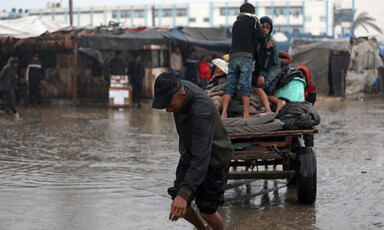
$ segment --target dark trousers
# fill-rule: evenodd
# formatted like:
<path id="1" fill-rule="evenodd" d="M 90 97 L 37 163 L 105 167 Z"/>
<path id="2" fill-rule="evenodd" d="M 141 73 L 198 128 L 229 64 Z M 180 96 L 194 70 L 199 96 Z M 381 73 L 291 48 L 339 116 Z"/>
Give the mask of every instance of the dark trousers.
<path id="1" fill-rule="evenodd" d="M 12 89 L 7 92 L 4 92 L 3 95 L 3 105 L 4 109 L 8 109 L 12 110 L 13 113 L 15 113 L 17 112 L 16 101 L 16 96 L 15 91 L 16 90 Z"/>
<path id="2" fill-rule="evenodd" d="M 41 103 L 41 86 L 40 82 L 30 82 L 29 85 L 29 101 L 32 106 L 36 100 L 37 105 Z"/>
<path id="3" fill-rule="evenodd" d="M 186 80 L 190 81 L 196 84 L 197 84 L 197 73 L 188 73 L 187 71 L 186 76 Z"/>
<path id="4" fill-rule="evenodd" d="M 141 103 L 142 87 L 142 83 L 133 82 L 132 88 L 133 86 L 132 93 L 132 97 L 133 103 L 137 103 L 139 104 Z"/>

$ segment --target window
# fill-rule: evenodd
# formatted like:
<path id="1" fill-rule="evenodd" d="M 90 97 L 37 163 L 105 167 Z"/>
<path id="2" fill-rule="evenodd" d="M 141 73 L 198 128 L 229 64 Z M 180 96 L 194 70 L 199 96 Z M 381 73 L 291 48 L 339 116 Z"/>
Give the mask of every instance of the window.
<path id="1" fill-rule="evenodd" d="M 353 14 L 351 9 L 342 9 L 341 12 L 341 21 L 344 22 L 349 22 L 353 21 Z"/>
<path id="2" fill-rule="evenodd" d="M 306 22 L 311 22 L 312 21 L 312 17 L 310 16 L 306 16 L 305 19 Z"/>
<path id="3" fill-rule="evenodd" d="M 120 18 L 130 18 L 130 10 L 120 10 Z M 118 12 L 117 10 L 113 10 L 112 13 L 112 18 L 117 18 Z"/>
<path id="4" fill-rule="evenodd" d="M 274 7 L 274 14 L 275 16 L 279 16 L 281 15 L 285 16 L 287 13 L 286 7 Z M 266 7 L 266 14 L 268 15 L 272 15 L 272 7 Z"/>
<path id="5" fill-rule="evenodd" d="M 180 8 L 176 9 L 176 16 L 181 17 L 185 17 L 187 14 L 187 9 L 183 8 Z"/>
<path id="6" fill-rule="evenodd" d="M 325 16 L 321 16 L 320 19 L 321 22 L 325 22 L 326 21 L 326 17 Z"/>
<path id="7" fill-rule="evenodd" d="M 291 7 L 290 10 L 290 15 L 291 15 L 295 18 L 297 18 L 301 15 L 303 14 L 303 10 L 302 7 Z"/>
<path id="8" fill-rule="evenodd" d="M 172 9 L 163 9 L 162 12 L 162 17 L 172 17 Z"/>
<path id="9" fill-rule="evenodd" d="M 228 7 L 228 16 L 235 16 L 239 14 L 240 12 L 238 7 Z M 222 16 L 226 16 L 226 7 L 221 7 L 220 10 L 220 15 Z"/>
<path id="10" fill-rule="evenodd" d="M 172 9 L 163 9 L 159 10 L 161 11 L 161 16 L 164 17 L 170 17 L 174 16 L 172 14 Z M 158 17 L 159 9 L 156 9 L 155 12 L 155 17 Z"/>
<path id="11" fill-rule="evenodd" d="M 189 22 L 196 22 L 196 18 L 191 18 L 190 17 Z"/>
<path id="12" fill-rule="evenodd" d="M 205 22 L 209 22 L 211 20 L 208 18 L 204 18 L 203 21 Z"/>
<path id="13" fill-rule="evenodd" d="M 145 14 L 144 10 L 134 10 L 134 17 L 137 18 L 144 18 Z"/>
<path id="14" fill-rule="evenodd" d="M 300 26 L 291 26 L 291 30 L 293 34 L 298 34 L 302 33 L 302 27 Z"/>

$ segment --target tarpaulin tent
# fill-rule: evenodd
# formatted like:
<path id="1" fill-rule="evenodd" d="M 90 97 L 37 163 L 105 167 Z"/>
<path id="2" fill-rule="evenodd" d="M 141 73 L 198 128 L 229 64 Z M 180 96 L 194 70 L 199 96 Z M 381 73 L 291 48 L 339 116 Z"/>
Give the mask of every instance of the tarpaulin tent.
<path id="1" fill-rule="evenodd" d="M 351 53 L 351 61 L 347 72 L 346 79 L 346 89 L 345 94 L 348 98 L 352 98 L 359 97 L 367 92 L 371 92 L 372 89 L 375 89 L 378 71 L 377 70 L 382 61 L 379 55 L 379 44 L 375 40 L 371 40 L 359 39 L 357 43 L 352 46 Z"/>
<path id="2" fill-rule="evenodd" d="M 289 53 L 292 57 L 292 65 L 296 67 L 303 65 L 307 66 L 311 73 L 312 80 L 317 86 L 318 92 L 325 95 L 329 95 L 340 96 L 344 95 L 345 82 L 344 78 L 349 64 L 349 53 L 350 47 L 348 39 L 303 39 L 293 38 L 291 42 Z"/>
<path id="3" fill-rule="evenodd" d="M 36 37 L 41 35 L 47 32 L 52 33 L 58 31 L 62 29 L 69 28 L 68 25 L 58 22 L 53 22 L 49 20 L 35 16 L 28 17 L 24 17 L 19 19 L 9 20 L 0 20 L 0 37 L 8 36 L 21 39 L 23 38 Z"/>
<path id="4" fill-rule="evenodd" d="M 135 33 L 131 32 L 125 32 L 119 35 L 107 33 L 108 34 L 85 35 L 80 37 L 80 47 L 92 48 L 102 50 L 110 50 L 133 51 L 143 49 L 143 45 L 164 45 L 168 44 L 168 40 L 163 34 L 163 32 L 152 29 L 140 32 Z"/>
<path id="5" fill-rule="evenodd" d="M 232 35 L 228 28 L 198 28 L 184 27 L 180 27 L 164 33 L 168 37 L 188 44 L 202 47 L 207 49 L 219 51 L 228 52 L 230 48 Z"/>

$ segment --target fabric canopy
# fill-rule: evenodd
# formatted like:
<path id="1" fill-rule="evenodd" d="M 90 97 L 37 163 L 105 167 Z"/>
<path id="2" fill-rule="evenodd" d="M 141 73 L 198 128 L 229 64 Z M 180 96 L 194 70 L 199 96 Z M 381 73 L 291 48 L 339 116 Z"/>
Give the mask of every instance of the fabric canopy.
<path id="1" fill-rule="evenodd" d="M 0 37 L 7 37 L 9 36 L 22 39 L 22 38 L 37 37 L 47 32 L 51 33 L 68 27 L 68 25 L 58 22 L 53 22 L 49 20 L 35 16 L 28 17 L 24 17 L 19 19 L 9 20 L 0 20 Z"/>
<path id="2" fill-rule="evenodd" d="M 98 34 L 90 36 L 89 35 L 81 36 L 80 39 L 80 46 L 90 48 L 104 50 L 112 50 L 131 51 L 138 50 L 142 49 L 144 45 L 165 45 L 168 41 L 166 37 L 160 32 L 154 29 L 153 29 L 135 33 L 129 32 L 125 32 L 121 34 Z"/>
<path id="3" fill-rule="evenodd" d="M 231 40 L 232 34 L 228 28 L 196 28 L 184 27 L 180 27 L 164 33 L 164 34 L 169 37 L 189 44 L 198 46 L 209 49 L 228 52 L 230 48 L 231 44 Z"/>

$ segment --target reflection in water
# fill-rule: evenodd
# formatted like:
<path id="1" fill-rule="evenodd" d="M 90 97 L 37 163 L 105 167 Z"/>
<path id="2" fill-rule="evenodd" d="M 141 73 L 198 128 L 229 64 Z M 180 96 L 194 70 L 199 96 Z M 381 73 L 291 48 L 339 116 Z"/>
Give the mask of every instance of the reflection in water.
<path id="1" fill-rule="evenodd" d="M 35 109 L 21 109 L 23 118 L 18 120 L 8 117 L 0 117 L 0 217 L 1 229 L 165 229 L 193 229 L 184 221 L 170 223 L 167 219 L 171 202 L 166 190 L 173 182 L 178 156 L 178 139 L 171 114 L 150 108 L 150 102 L 141 109 L 127 109 L 120 111 L 114 109 L 82 107 L 54 107 Z M 370 229 L 382 226 L 383 213 L 380 207 L 384 207 L 382 198 L 384 177 L 382 173 L 384 140 L 384 101 L 332 101 L 325 103 L 320 100 L 316 106 L 321 116 L 320 133 L 315 136 L 318 164 L 318 197 L 315 205 L 301 205 L 297 203 L 295 187 L 287 186 L 286 180 L 230 180 L 225 196 L 226 203 L 219 211 L 224 218 L 226 229 Z"/>

